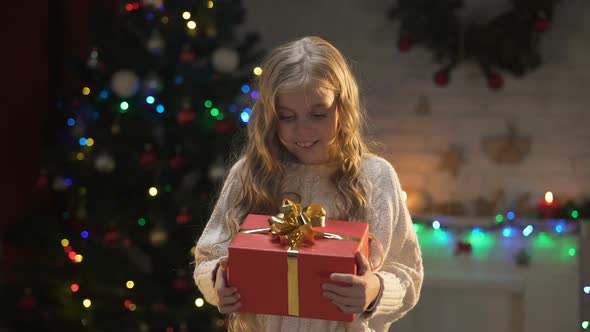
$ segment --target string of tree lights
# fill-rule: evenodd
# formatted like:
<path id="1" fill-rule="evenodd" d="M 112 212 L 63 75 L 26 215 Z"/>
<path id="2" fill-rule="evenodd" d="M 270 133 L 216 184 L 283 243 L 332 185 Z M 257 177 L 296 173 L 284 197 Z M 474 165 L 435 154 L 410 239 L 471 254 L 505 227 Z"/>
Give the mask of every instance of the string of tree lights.
<path id="1" fill-rule="evenodd" d="M 421 46 L 432 53 L 433 60 L 442 67 L 433 75 L 434 82 L 441 87 L 448 85 L 453 71 L 461 64 L 468 61 L 473 61 L 480 67 L 490 89 L 497 90 L 503 87 L 504 83 L 501 71 L 506 71 L 520 79 L 543 63 L 539 48 L 542 37 L 552 26 L 554 9 L 558 0 L 512 0 L 510 8 L 487 20 L 476 17 L 460 18 L 460 12 L 464 7 L 464 2 L 460 0 L 435 1 L 431 0 L 398 0 L 387 13 L 388 19 L 399 23 L 397 48 L 402 52 L 408 52 L 415 46 Z"/>
<path id="2" fill-rule="evenodd" d="M 245 18 L 245 11 L 239 0 L 198 1 L 182 0 L 145 0 L 128 2 L 114 1 L 115 13 L 101 9 L 104 1 L 89 9 L 88 26 L 78 28 L 88 30 L 89 47 L 82 57 L 73 52 L 63 55 L 64 71 L 52 118 L 56 130 L 48 133 L 36 193 L 40 208 L 7 232 L 5 281 L 1 303 L 8 324 L 15 330 L 33 331 L 46 329 L 100 331 L 171 331 L 223 330 L 225 320 L 215 307 L 206 305 L 193 280 L 192 267 L 194 241 L 203 229 L 211 208 L 210 203 L 225 174 L 225 162 L 230 155 L 231 142 L 242 139 L 250 114 L 250 107 L 259 94 L 249 84 L 262 70 L 258 64 L 265 52 L 257 47 L 258 33 L 238 30 Z"/>

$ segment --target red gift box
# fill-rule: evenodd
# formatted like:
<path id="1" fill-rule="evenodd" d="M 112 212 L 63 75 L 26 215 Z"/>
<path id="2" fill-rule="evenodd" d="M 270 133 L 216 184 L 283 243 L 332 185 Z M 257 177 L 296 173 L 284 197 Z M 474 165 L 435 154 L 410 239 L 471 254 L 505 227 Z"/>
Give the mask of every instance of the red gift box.
<path id="1" fill-rule="evenodd" d="M 357 274 L 356 252 L 360 251 L 368 258 L 368 224 L 364 222 L 354 222 L 325 220 L 325 227 L 313 227 L 314 231 L 336 234 L 345 237 L 345 239 L 322 238 L 316 236 L 311 244 L 303 244 L 295 251 L 291 246 L 270 233 L 244 233 L 243 230 L 261 229 L 269 228 L 269 215 L 249 214 L 241 226 L 241 230 L 233 239 L 228 250 L 228 286 L 238 288 L 242 305 L 239 311 L 264 314 L 290 316 L 350 322 L 355 318 L 355 314 L 345 314 L 328 299 L 322 296 L 322 284 L 328 282 L 347 285 L 329 280 L 331 273 Z M 356 238 L 356 240 L 346 239 L 346 237 Z"/>

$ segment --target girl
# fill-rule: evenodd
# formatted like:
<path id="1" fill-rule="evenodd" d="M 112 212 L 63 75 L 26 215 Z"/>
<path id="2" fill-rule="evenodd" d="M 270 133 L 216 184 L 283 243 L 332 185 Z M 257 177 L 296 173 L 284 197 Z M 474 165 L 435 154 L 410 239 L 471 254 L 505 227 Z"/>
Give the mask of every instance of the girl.
<path id="1" fill-rule="evenodd" d="M 241 157 L 231 168 L 210 218 L 196 246 L 194 277 L 197 285 L 209 303 L 216 305 L 221 313 L 230 313 L 230 331 L 387 331 L 391 324 L 405 315 L 418 302 L 423 279 L 423 269 L 421 252 L 408 210 L 403 199 L 398 176 L 389 162 L 369 152 L 361 134 L 364 116 L 360 103 L 357 84 L 345 59 L 334 46 L 319 37 L 306 37 L 283 45 L 273 50 L 262 66 L 263 72 L 259 79 L 259 96 L 253 108 L 248 126 L 248 142 Z M 237 313 L 240 307 L 239 290 L 226 286 L 227 249 L 231 239 L 248 213 L 273 215 L 278 213 L 283 198 L 291 198 L 306 206 L 314 202 L 326 208 L 328 220 L 368 221 L 371 233 L 376 235 L 382 250 L 374 240 L 370 244 L 370 258 L 358 254 L 359 275 L 332 273 L 331 280 L 349 283 L 351 287 L 340 287 L 333 283 L 323 284 L 324 294 L 345 313 L 358 313 L 357 318 L 351 323 L 293 317 Z"/>

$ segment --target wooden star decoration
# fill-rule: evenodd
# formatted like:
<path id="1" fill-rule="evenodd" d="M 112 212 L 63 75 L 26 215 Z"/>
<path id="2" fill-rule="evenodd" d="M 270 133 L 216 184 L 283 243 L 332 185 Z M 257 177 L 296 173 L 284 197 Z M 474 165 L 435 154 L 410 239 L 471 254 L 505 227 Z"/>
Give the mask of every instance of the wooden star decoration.
<path id="1" fill-rule="evenodd" d="M 450 171 L 453 176 L 457 176 L 459 172 L 461 167 L 467 162 L 462 158 L 460 149 L 456 146 L 452 146 L 446 151 L 441 154 L 441 159 L 438 166 L 438 170 Z"/>

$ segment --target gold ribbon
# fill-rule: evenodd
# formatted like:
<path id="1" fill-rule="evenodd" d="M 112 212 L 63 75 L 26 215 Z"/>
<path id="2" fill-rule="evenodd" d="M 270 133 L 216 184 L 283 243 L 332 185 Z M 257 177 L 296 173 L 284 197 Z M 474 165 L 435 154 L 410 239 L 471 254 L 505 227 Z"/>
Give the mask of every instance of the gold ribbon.
<path id="1" fill-rule="evenodd" d="M 270 233 L 287 241 L 289 245 L 287 252 L 288 274 L 288 313 L 292 316 L 299 316 L 298 275 L 298 249 L 302 243 L 313 243 L 315 236 L 328 239 L 347 240 L 361 242 L 361 238 L 340 235 L 331 233 L 314 231 L 312 227 L 324 227 L 325 223 L 326 211 L 320 204 L 311 204 L 302 210 L 301 205 L 288 199 L 284 199 L 280 212 L 275 216 L 271 216 L 268 220 L 270 228 L 248 229 L 240 229 L 239 233 L 256 234 Z"/>

